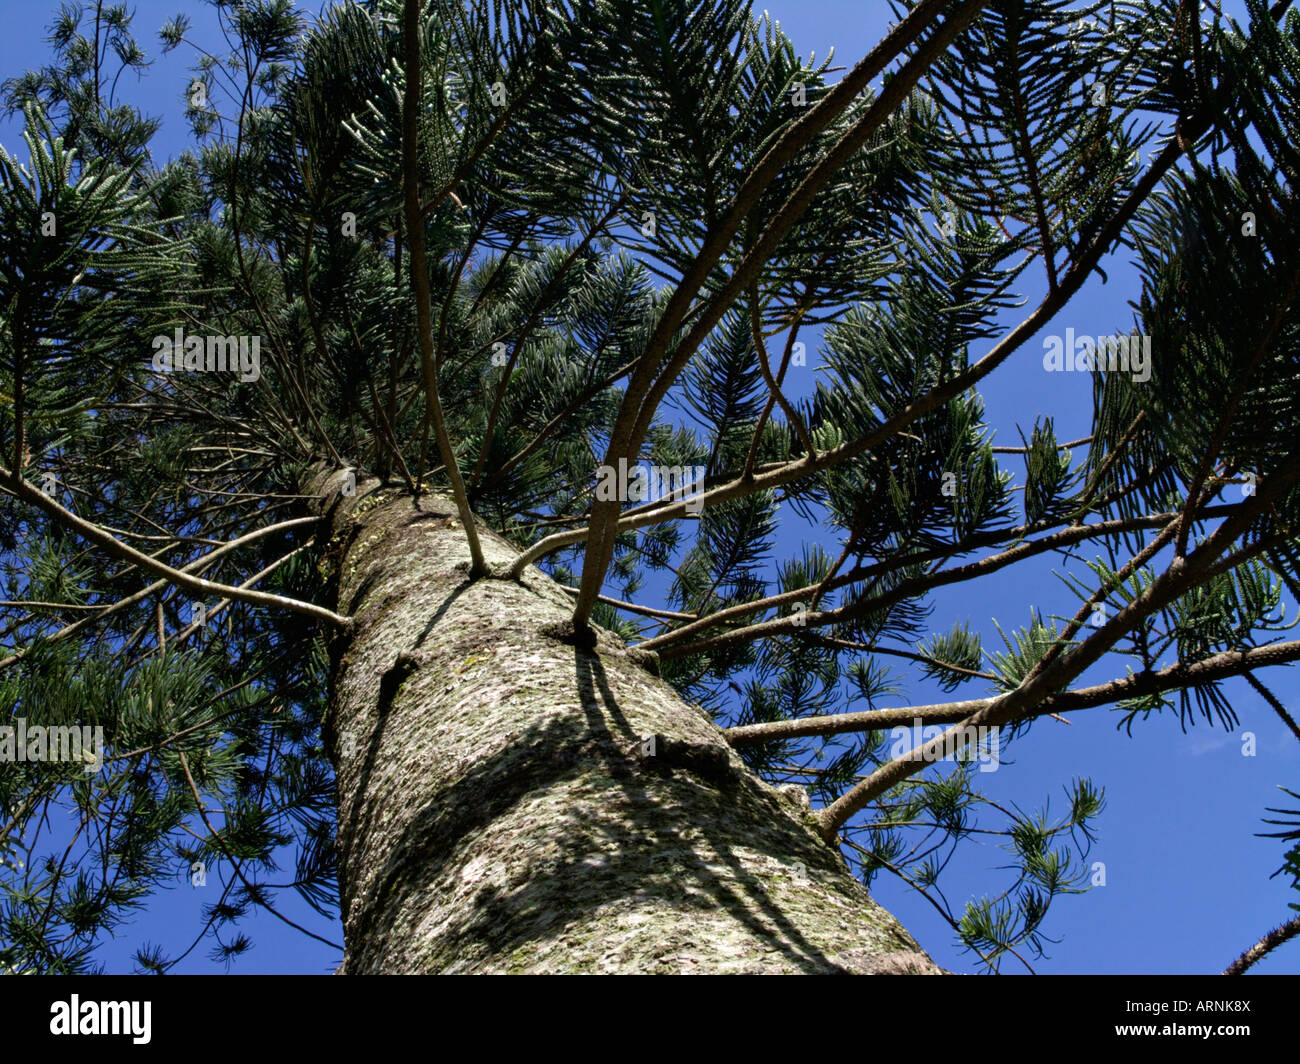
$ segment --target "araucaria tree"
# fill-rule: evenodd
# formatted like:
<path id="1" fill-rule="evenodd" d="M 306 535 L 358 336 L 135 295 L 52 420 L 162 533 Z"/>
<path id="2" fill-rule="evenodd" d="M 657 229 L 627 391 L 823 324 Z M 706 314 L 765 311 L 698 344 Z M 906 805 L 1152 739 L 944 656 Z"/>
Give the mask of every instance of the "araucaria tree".
<path id="1" fill-rule="evenodd" d="M 150 152 L 158 124 L 117 95 L 146 63 L 123 5 L 73 4 L 55 18 L 51 64 L 4 83 L 27 144 L 0 157 L 0 887 L 0 965 L 24 973 L 86 970 L 101 939 L 165 886 L 206 880 L 212 901 L 194 935 L 228 959 L 249 947 L 239 918 L 296 890 L 323 914 L 342 913 L 343 972 L 938 972 L 936 964 L 866 890 L 874 876 L 901 876 L 940 914 L 923 936 L 956 935 L 977 969 L 1033 963 L 1053 900 L 1086 890 L 1101 789 L 1066 778 L 1069 806 L 1053 819 L 988 799 L 979 770 L 1053 715 L 1118 706 L 1132 726 L 1160 712 L 1235 727 L 1223 683 L 1247 681 L 1300 738 L 1268 674 L 1300 656 L 1283 636 L 1285 599 L 1300 592 L 1300 206 L 1300 20 L 1287 3 L 1249 0 L 1244 24 L 1188 0 L 925 0 L 899 5 L 887 36 L 850 67 L 808 59 L 746 0 L 383 0 L 340 4 L 308 24 L 287 0 L 220 1 L 229 56 L 202 51 L 184 93 L 194 148 L 162 162 Z M 994 447 L 978 388 L 1016 355 L 1091 392 L 1092 432 L 1060 441 L 1049 415 L 1033 419 L 1016 447 Z M 1038 588 L 1031 620 L 990 651 L 963 618 L 933 616 L 943 589 L 1049 556 L 1067 559 L 1067 583 Z M 1060 312 L 1118 254 L 1136 263 L 1133 315 L 1108 338 L 1075 337 Z M 982 901 L 954 911 L 940 890 L 947 854 L 975 832 L 999 836 L 1010 858 Z M 1287 870 L 1300 878 L 1299 813 L 1280 811 Z M 908 677 L 964 697 L 916 706 L 900 693 Z M 141 946 L 138 966 L 165 972 L 184 954 Z M 183 18 L 162 29 L 163 49 L 195 47 Z M 1242 959 L 1241 967 L 1298 930 L 1293 920 Z M 890 729 L 942 726 L 900 749 Z M 1025 345 L 1051 323 L 1042 355 Z"/>

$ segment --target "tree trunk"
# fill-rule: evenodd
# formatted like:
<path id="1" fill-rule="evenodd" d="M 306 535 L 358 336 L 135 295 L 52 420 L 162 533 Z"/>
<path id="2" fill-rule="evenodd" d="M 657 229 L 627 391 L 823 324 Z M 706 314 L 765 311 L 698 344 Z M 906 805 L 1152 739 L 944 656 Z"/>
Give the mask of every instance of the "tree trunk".
<path id="1" fill-rule="evenodd" d="M 710 718 L 655 675 L 653 659 L 628 653 L 620 640 L 603 630 L 593 651 L 564 640 L 572 599 L 533 567 L 521 583 L 496 579 L 467 582 L 468 552 L 452 501 L 427 495 L 416 510 L 409 495 L 363 480 L 349 496 L 341 493 L 345 474 L 320 475 L 311 487 L 330 517 L 338 610 L 354 618 L 354 627 L 334 638 L 327 740 L 337 769 L 339 876 L 346 947 L 341 973 L 687 973 L 939 972 L 899 923 L 875 903 L 808 823 L 802 789 L 770 787 L 745 768 Z M 509 562 L 517 553 L 506 541 L 482 529 L 488 563 Z"/>

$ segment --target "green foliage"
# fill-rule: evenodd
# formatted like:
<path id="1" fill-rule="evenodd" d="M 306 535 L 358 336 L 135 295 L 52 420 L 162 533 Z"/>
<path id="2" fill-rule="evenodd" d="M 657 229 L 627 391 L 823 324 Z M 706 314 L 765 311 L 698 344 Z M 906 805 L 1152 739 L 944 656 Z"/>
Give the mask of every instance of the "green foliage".
<path id="1" fill-rule="evenodd" d="M 1046 520 L 1054 520 L 1064 515 L 1069 508 L 1066 493 L 1077 477 L 1071 473 L 1069 452 L 1058 446 L 1051 419 L 1047 418 L 1042 426 L 1035 422 L 1030 440 L 1026 442 L 1024 504 L 1025 517 L 1031 523 Z"/>
<path id="2" fill-rule="evenodd" d="M 965 622 L 957 622 L 948 633 L 936 633 L 928 640 L 918 645 L 918 650 L 929 660 L 924 663 L 923 669 L 926 676 L 937 681 L 945 691 L 952 691 L 971 678 L 970 673 L 979 668 L 983 660 L 981 641 L 979 634 L 971 631 Z"/>
<path id="3" fill-rule="evenodd" d="M 996 685 L 1002 691 L 1014 691 L 1036 667 L 1050 648 L 1057 644 L 1060 632 L 1055 621 L 1046 624 L 1036 611 L 1032 611 L 1030 625 L 1014 629 L 1009 637 L 995 621 L 1006 650 L 988 654 L 990 665 L 997 676 Z"/>

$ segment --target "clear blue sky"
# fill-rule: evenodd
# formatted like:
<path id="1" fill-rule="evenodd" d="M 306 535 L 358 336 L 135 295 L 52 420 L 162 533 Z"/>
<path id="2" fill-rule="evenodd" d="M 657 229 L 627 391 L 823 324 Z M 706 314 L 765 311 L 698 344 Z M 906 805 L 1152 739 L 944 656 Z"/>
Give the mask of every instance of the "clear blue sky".
<path id="1" fill-rule="evenodd" d="M 1267 805 L 1287 804 L 1278 784 L 1297 789 L 1300 751 L 1272 712 L 1242 681 L 1226 688 L 1242 724 L 1232 736 L 1202 723 L 1184 734 L 1170 714 L 1134 727 L 1132 739 L 1115 729 L 1117 714 L 1102 708 L 1072 715 L 1069 727 L 1045 720 L 1012 749 L 1013 763 L 980 778 L 988 796 L 1032 810 L 1050 796 L 1059 812 L 1069 780 L 1085 775 L 1106 788 L 1107 806 L 1098 823 L 1101 838 L 1089 858 L 1106 864 L 1107 886 L 1055 903 L 1045 929 L 1058 942 L 1035 966 L 1039 972 L 1216 972 L 1288 914 L 1287 904 L 1297 899 L 1282 877 L 1269 881 L 1283 854 L 1277 840 L 1255 838 Z M 999 444 L 1017 445 L 1016 424 L 1028 429 L 1039 414 L 1055 416 L 1059 440 L 1089 434 L 1090 383 L 1086 375 L 1043 373 L 1041 336 L 1028 342 L 982 389 Z M 932 624 L 941 631 L 962 618 L 983 634 L 986 647 L 1001 648 L 991 618 L 1008 628 L 1025 622 L 1034 606 L 1047 615 L 1073 612 L 1077 603 L 1053 573 L 1060 563 L 1049 557 L 935 597 Z M 205 4 L 142 0 L 134 5 L 136 37 L 157 62 L 140 85 L 119 85 L 119 91 L 165 121 L 154 148 L 158 161 L 183 147 L 187 131 L 179 113 L 192 59 L 185 47 L 161 58 L 155 30 L 180 10 L 191 14 L 197 38 L 212 41 L 213 14 Z M 874 0 L 771 0 L 769 8 L 803 55 L 835 48 L 836 65 L 851 65 L 875 43 L 890 20 L 888 4 Z M 195 890 L 186 885 L 152 899 L 146 912 L 98 955 L 109 971 L 130 971 L 130 953 L 145 940 L 181 949 L 199 928 L 199 910 L 220 887 Z M 339 955 L 260 913 L 243 925 L 256 945 L 232 970 L 247 973 L 330 971 Z M 1115 262 L 1107 286 L 1095 280 L 1045 332 L 1105 334 L 1128 329 L 1137 288 L 1132 271 Z M 925 900 L 883 875 L 873 886 L 878 900 L 898 916 L 937 961 L 958 972 L 975 968 Z M 45 61 L 45 30 L 54 6 L 20 0 L 0 0 L 6 30 L 0 37 L 0 77 Z M 968 839 L 943 884 L 952 905 L 1000 889 L 1009 857 L 994 845 Z M 1256 967 L 1257 972 L 1300 972 L 1300 947 L 1290 944 Z M 336 940 L 342 932 L 286 896 L 285 914 Z M 974 689 L 949 697 L 926 685 L 914 683 L 903 694 L 904 705 L 977 695 Z M 1264 679 L 1293 708 L 1299 688 L 1294 671 L 1274 672 Z M 177 970 L 195 972 L 215 970 L 202 945 Z M 12 123 L 0 124 L 0 143 L 14 153 L 23 148 Z M 1257 757 L 1241 756 L 1241 730 L 1258 736 Z M 1118 675 L 1114 661 L 1082 678 L 1093 683 Z M 810 357 L 806 381 L 790 380 L 795 393 L 811 389 L 814 357 Z M 798 542 L 781 542 L 779 555 L 797 554 Z M 1021 290 L 1033 302 L 1040 294 L 1028 279 Z M 1224 5 L 1244 22 L 1240 3 Z"/>

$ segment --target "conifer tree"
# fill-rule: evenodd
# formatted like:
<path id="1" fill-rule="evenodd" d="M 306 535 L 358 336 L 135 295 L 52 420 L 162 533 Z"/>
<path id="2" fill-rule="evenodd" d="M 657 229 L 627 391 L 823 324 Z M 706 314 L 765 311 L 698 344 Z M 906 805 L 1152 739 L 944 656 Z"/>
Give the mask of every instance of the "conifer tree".
<path id="1" fill-rule="evenodd" d="M 1300 739 L 1271 675 L 1300 656 L 1284 607 L 1300 593 L 1300 205 L 1300 20 L 1289 4 L 1249 0 L 1244 24 L 1188 0 L 913 0 L 871 52 L 844 68 L 808 57 L 748 0 L 388 0 L 340 3 L 310 22 L 287 0 L 221 0 L 228 56 L 198 50 L 184 17 L 162 28 L 163 49 L 195 49 L 185 97 L 193 149 L 164 161 L 150 151 L 158 123 L 119 96 L 122 75 L 148 68 L 125 5 L 70 4 L 53 23 L 51 65 L 5 82 L 4 105 L 25 120 L 24 144 L 0 154 L 0 737 L 0 967 L 19 972 L 93 971 L 96 946 L 158 891 L 206 874 L 218 885 L 193 938 L 229 962 L 251 946 L 240 920 L 293 892 L 342 925 L 343 971 L 932 972 L 939 969 L 865 888 L 896 876 L 933 902 L 938 922 L 984 971 L 1033 962 L 1057 899 L 1084 891 L 1105 781 L 1067 780 L 1068 809 L 1053 817 L 986 798 L 979 759 L 1068 713 L 1118 707 L 1130 729 L 1171 712 L 1185 725 L 1237 727 L 1224 684 L 1242 677 Z M 1021 447 L 994 447 L 979 390 L 1118 255 L 1136 263 L 1141 283 L 1115 336 L 1047 354 L 1092 375 L 1092 431 L 1060 441 L 1049 411 L 1025 426 Z M 935 593 L 1053 554 L 1069 560 L 1067 585 L 1045 590 L 992 648 L 961 618 L 936 616 Z M 946 859 L 977 832 L 1001 838 L 1011 859 L 984 899 L 954 910 L 941 892 Z M 1300 888 L 1300 810 L 1268 816 Z M 911 706 L 900 693 L 906 679 L 936 682 L 954 701 Z M 168 972 L 186 953 L 140 944 L 139 970 Z M 890 730 L 919 720 L 942 733 L 899 751 Z M 1300 931 L 1294 919 L 1242 956 L 1240 970 Z M 104 738 L 64 758 L 72 726 Z"/>

